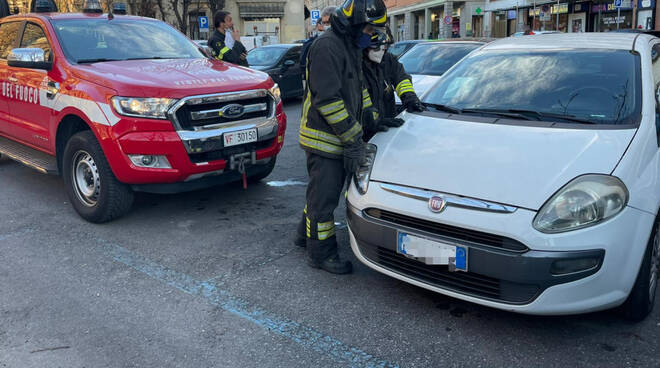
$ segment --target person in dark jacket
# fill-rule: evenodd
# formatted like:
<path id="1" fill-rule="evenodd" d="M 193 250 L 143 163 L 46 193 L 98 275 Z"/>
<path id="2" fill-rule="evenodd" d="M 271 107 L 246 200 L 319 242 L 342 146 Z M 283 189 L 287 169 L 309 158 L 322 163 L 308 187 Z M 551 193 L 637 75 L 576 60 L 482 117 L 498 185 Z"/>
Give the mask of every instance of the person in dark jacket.
<path id="1" fill-rule="evenodd" d="M 306 155 L 309 180 L 306 196 L 306 206 L 302 221 L 299 226 L 296 244 L 307 246 L 307 261 L 311 267 L 323 269 L 331 273 L 343 274 L 352 272 L 352 263 L 339 258 L 335 233 L 334 211 L 338 204 L 347 176 L 353 174 L 366 160 L 366 145 L 363 140 L 362 111 L 372 105 L 368 92 L 364 85 L 361 68 L 362 62 L 362 50 L 369 46 L 374 26 L 383 26 L 387 19 L 387 11 L 383 0 L 347 0 L 331 18 L 331 31 L 325 32 L 310 46 L 307 68 L 307 83 L 299 133 L 299 142 Z"/>
<path id="2" fill-rule="evenodd" d="M 331 16 L 336 12 L 337 6 L 328 6 L 321 11 L 320 18 L 316 23 L 317 34 L 311 37 L 303 43 L 301 50 L 300 63 L 302 71 L 306 69 L 307 57 L 308 52 L 311 45 L 324 31 L 329 31 L 331 27 L 330 20 Z M 303 74 L 303 78 L 305 77 Z"/>
<path id="3" fill-rule="evenodd" d="M 408 112 L 419 112 L 425 110 L 413 89 L 410 75 L 406 73 L 402 64 L 391 54 L 387 52 L 387 47 L 394 42 L 388 26 L 384 29 L 378 29 L 372 37 L 370 47 L 364 50 L 363 65 L 363 71 L 370 97 L 374 104 L 369 110 L 370 114 L 365 114 L 365 132 L 364 139 L 367 141 L 379 131 L 385 131 L 391 127 L 398 127 L 403 124 L 403 120 L 396 117 L 397 113 L 395 105 L 394 93 L 396 92 Z"/>
<path id="4" fill-rule="evenodd" d="M 229 12 L 223 11 L 217 11 L 214 15 L 214 24 L 215 30 L 209 39 L 208 44 L 211 49 L 212 54 L 214 58 L 243 66 L 248 67 L 246 47 L 240 42 L 240 31 L 233 29 L 233 21 Z"/>

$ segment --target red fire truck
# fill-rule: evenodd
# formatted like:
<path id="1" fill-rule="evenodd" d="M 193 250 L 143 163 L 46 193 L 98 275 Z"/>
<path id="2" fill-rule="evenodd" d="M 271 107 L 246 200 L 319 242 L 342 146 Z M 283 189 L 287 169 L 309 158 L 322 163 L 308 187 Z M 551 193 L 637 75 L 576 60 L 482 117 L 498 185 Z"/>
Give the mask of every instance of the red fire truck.
<path id="1" fill-rule="evenodd" d="M 42 172 L 62 175 L 70 199 L 76 211 L 86 220 L 97 223 L 113 220 L 130 210 L 134 191 L 169 193 L 192 190 L 234 181 L 255 181 L 266 177 L 274 168 L 276 157 L 282 147 L 286 124 L 278 86 L 264 73 L 208 58 L 202 50 L 182 34 L 163 22 L 148 18 L 101 13 L 100 8 L 91 6 L 79 14 L 35 13 L 5 17 L 0 22 L 0 154 L 23 163 Z"/>

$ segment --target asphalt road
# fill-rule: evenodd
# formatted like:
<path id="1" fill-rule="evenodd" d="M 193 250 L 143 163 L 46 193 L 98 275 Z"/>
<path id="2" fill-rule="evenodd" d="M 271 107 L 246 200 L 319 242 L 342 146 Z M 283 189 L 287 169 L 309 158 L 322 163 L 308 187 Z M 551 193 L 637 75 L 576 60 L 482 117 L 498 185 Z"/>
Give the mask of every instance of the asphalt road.
<path id="1" fill-rule="evenodd" d="M 660 366 L 657 343 L 660 336 L 660 308 L 640 324 L 629 324 L 610 312 L 571 317 L 534 317 L 503 312 L 447 298 L 381 275 L 358 263 L 350 252 L 345 229 L 340 230 L 341 252 L 354 261 L 355 273 L 338 277 L 306 266 L 303 250 L 290 243 L 303 204 L 306 176 L 303 153 L 296 144 L 301 101 L 288 101 L 285 109 L 289 118 L 285 146 L 272 176 L 245 191 L 237 184 L 180 195 L 139 195 L 130 215 L 108 224 L 94 225 L 81 221 L 68 202 L 61 178 L 43 175 L 10 161 L 0 160 L 0 367 L 332 367 L 357 366 L 444 367 L 540 367 L 585 367 Z M 336 218 L 343 223 L 343 205 Z"/>

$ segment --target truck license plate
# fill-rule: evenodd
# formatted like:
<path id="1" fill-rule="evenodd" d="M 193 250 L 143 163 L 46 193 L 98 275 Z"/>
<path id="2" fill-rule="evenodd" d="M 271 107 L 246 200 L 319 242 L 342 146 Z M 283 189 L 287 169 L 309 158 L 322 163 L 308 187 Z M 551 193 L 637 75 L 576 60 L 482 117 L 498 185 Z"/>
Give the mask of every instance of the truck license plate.
<path id="1" fill-rule="evenodd" d="M 250 129 L 224 133 L 223 137 L 224 141 L 224 146 L 226 147 L 239 145 L 258 141 L 257 128 L 252 128 L 254 129 Z"/>
<path id="2" fill-rule="evenodd" d="M 464 246 L 436 241 L 416 236 L 401 232 L 397 233 L 397 253 L 413 258 L 430 265 L 448 265 L 450 271 L 467 271 L 468 261 L 468 249 Z"/>

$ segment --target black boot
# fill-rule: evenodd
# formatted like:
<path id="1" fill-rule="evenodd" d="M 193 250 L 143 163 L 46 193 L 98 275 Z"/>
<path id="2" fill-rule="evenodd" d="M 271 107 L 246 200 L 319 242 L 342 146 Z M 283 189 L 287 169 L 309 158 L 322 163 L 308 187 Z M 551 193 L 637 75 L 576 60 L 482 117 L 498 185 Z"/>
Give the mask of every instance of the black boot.
<path id="1" fill-rule="evenodd" d="M 333 274 L 348 274 L 352 272 L 352 264 L 350 261 L 341 259 L 338 254 L 329 257 L 320 263 L 308 258 L 308 265 L 314 268 L 319 268 Z"/>
<path id="2" fill-rule="evenodd" d="M 346 274 L 352 272 L 352 265 L 350 261 L 340 259 L 338 255 L 336 237 L 333 236 L 325 240 L 307 239 L 307 259 L 308 265 L 314 268 L 319 268 L 334 274 Z"/>
<path id="3" fill-rule="evenodd" d="M 306 247 L 306 243 L 307 239 L 306 234 L 306 217 L 304 213 L 303 213 L 301 221 L 298 226 L 297 229 L 296 234 L 293 241 L 295 246 L 302 247 Z"/>

